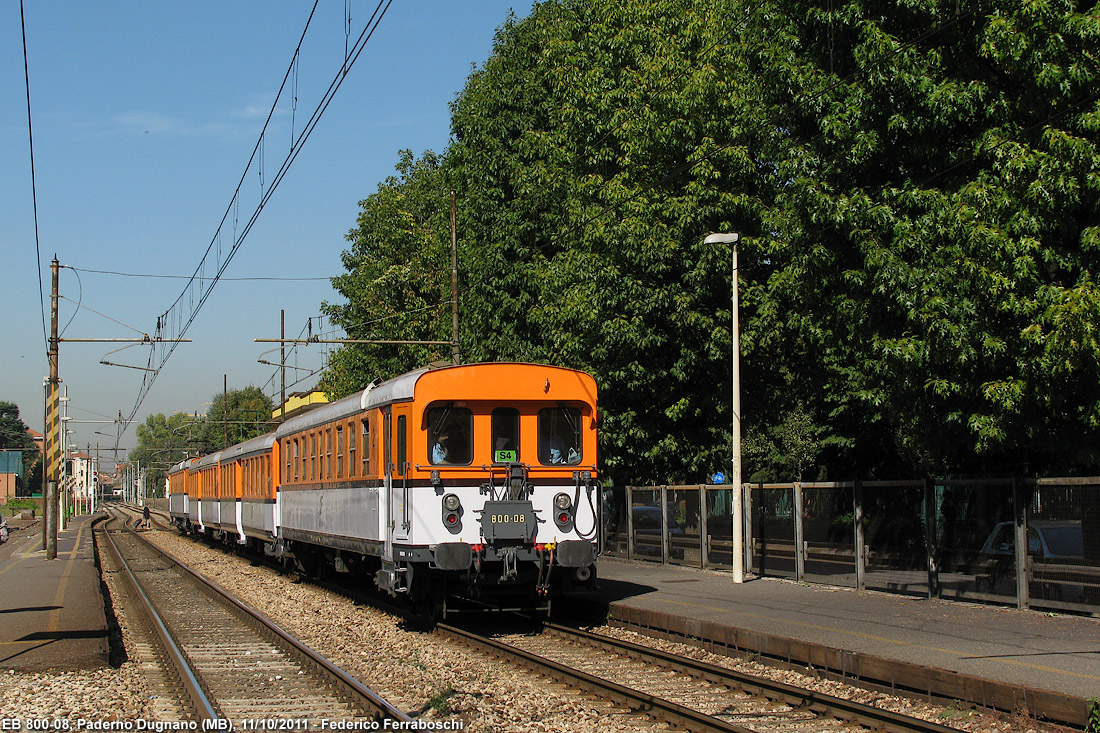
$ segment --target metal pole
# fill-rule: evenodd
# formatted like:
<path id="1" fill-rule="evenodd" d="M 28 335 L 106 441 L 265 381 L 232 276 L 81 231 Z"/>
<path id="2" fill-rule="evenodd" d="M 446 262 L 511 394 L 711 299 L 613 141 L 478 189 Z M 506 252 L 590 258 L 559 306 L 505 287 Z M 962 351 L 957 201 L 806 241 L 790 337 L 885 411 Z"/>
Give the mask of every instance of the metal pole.
<path id="1" fill-rule="evenodd" d="M 42 549 L 44 550 L 48 547 L 49 529 L 48 493 L 49 480 L 48 459 L 48 437 L 50 386 L 49 377 L 43 379 L 43 413 L 44 423 L 42 453 L 42 483 L 41 490 L 42 502 L 41 506 L 42 516 Z"/>
<path id="2" fill-rule="evenodd" d="M 742 583 L 744 579 L 742 496 L 741 425 L 740 377 L 739 356 L 739 329 L 738 262 L 737 239 L 732 244 L 732 322 L 731 326 L 732 354 L 731 358 L 732 392 L 731 400 L 732 418 L 731 482 L 733 505 L 733 549 L 732 568 L 734 583 Z"/>
<path id="3" fill-rule="evenodd" d="M 58 323 L 59 281 L 59 262 L 55 256 L 51 263 L 51 334 L 49 342 L 49 374 L 46 434 L 45 445 L 47 452 L 45 466 L 45 473 L 47 488 L 45 497 L 47 534 L 45 544 L 46 558 L 55 560 L 57 552 L 58 506 L 58 486 L 59 472 L 58 459 L 60 421 Z"/>
<path id="4" fill-rule="evenodd" d="M 285 419 L 286 390 L 285 373 L 286 363 L 285 348 L 286 344 L 285 339 L 285 310 L 280 310 L 280 379 L 281 383 L 280 422 Z"/>
<path id="5" fill-rule="evenodd" d="M 451 189 L 451 250 L 452 266 L 451 270 L 452 300 L 452 360 L 455 365 L 460 364 L 459 337 L 458 290 L 458 269 L 456 223 L 456 208 L 455 191 Z"/>
<path id="6" fill-rule="evenodd" d="M 739 347 L 738 257 L 737 246 L 739 239 L 739 233 L 717 233 L 706 236 L 703 244 L 732 244 L 731 321 L 731 470 L 730 480 L 732 505 L 732 570 L 734 583 L 742 583 L 744 579 L 744 537 L 742 509 L 743 499 L 741 456 L 741 421 Z"/>

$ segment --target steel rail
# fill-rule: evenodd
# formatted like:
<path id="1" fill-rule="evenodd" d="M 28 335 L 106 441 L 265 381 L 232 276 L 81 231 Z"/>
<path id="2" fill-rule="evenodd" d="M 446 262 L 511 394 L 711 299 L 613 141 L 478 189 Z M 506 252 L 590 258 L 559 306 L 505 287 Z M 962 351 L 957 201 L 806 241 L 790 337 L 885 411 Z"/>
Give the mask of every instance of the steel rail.
<path id="1" fill-rule="evenodd" d="M 129 566 L 107 528 L 108 523 L 120 519 L 108 512 L 102 533 L 107 539 L 112 553 L 117 560 L 127 582 L 134 591 L 154 630 L 163 651 L 176 671 L 192 708 L 201 720 L 216 720 L 220 717 L 213 704 L 203 690 L 190 664 L 168 630 L 163 620 Z M 125 514 L 121 523 L 126 526 Z"/>
<path id="2" fill-rule="evenodd" d="M 291 648 L 305 660 L 320 669 L 351 698 L 366 709 L 373 710 L 378 717 L 410 724 L 417 720 L 376 693 L 300 640 L 285 631 L 263 613 L 236 598 L 227 590 L 193 570 L 182 561 L 126 526 L 129 531 L 154 551 L 178 567 L 196 581 L 205 586 L 235 610 L 245 619 Z"/>
<path id="3" fill-rule="evenodd" d="M 663 698 L 648 694 L 572 668 L 502 642 L 445 624 L 437 624 L 437 631 L 460 640 L 464 643 L 485 649 L 501 657 L 517 660 L 537 672 L 552 672 L 558 680 L 656 717 L 668 723 L 695 731 L 723 733 L 756 733 L 750 729 L 730 723 Z"/>
<path id="4" fill-rule="evenodd" d="M 957 729 L 845 699 L 740 672 L 723 667 L 669 653 L 642 645 L 547 622 L 544 629 L 571 639 L 680 671 L 703 679 L 774 699 L 782 699 L 789 704 L 808 708 L 817 712 L 825 712 L 830 716 L 858 723 L 871 729 L 907 733 L 957 733 Z"/>

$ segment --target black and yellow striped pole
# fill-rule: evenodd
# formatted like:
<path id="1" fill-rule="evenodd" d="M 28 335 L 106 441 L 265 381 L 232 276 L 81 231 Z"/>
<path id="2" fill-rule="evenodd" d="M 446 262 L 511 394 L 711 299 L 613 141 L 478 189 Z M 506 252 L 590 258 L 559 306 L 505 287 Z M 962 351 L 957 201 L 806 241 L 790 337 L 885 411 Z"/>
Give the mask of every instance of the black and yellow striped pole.
<path id="1" fill-rule="evenodd" d="M 45 386 L 44 465 L 43 479 L 44 483 L 44 538 L 43 545 L 48 559 L 55 559 L 57 551 L 58 507 L 57 498 L 60 478 L 61 458 L 60 383 L 59 372 L 58 303 L 59 263 L 55 255 L 51 265 L 51 335 L 49 341 L 49 361 L 50 375 Z"/>

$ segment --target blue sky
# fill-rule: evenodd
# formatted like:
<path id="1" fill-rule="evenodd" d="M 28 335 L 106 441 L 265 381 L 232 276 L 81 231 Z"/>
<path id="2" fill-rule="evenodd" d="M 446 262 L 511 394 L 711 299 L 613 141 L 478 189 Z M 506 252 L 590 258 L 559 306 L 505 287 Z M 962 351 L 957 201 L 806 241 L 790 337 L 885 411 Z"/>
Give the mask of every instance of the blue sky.
<path id="1" fill-rule="evenodd" d="M 55 253 L 63 267 L 60 278 L 62 338 L 130 338 L 149 331 L 185 287 L 185 280 L 99 274 L 92 270 L 145 275 L 191 276 L 228 208 L 309 15 L 310 2 L 79 2 L 67 0 L 29 0 L 25 5 L 41 254 L 36 254 L 19 2 L 0 6 L 0 211 L 2 334 L 0 353 L 0 400 L 16 402 L 27 425 L 42 430 L 42 382 L 48 371 L 38 275 L 41 269 L 48 329 L 49 264 Z M 186 335 L 195 342 L 178 346 L 135 416 L 141 422 L 151 413 L 202 412 L 227 378 L 230 389 L 268 384 L 275 370 L 257 362 L 274 345 L 253 343 L 254 338 L 277 338 L 280 308 L 285 310 L 288 336 L 296 336 L 325 301 L 339 298 L 326 279 L 283 282 L 233 280 L 251 277 L 327 278 L 341 273 L 340 256 L 363 200 L 393 173 L 400 149 L 443 151 L 449 139 L 449 105 L 473 68 L 488 59 L 496 31 L 512 10 L 521 18 L 530 12 L 530 0 L 394 0 L 337 94 Z M 149 351 L 137 346 L 107 355 L 124 344 L 61 343 L 59 372 L 70 397 L 71 438 L 81 447 L 114 445 L 115 427 L 83 422 L 130 414 L 137 399 L 142 371 L 100 364 L 101 360 L 144 366 Z M 268 182 L 345 57 L 345 2 L 321 0 L 298 63 L 298 108 L 280 105 L 264 140 Z M 241 215 L 256 208 L 262 187 L 256 170 L 243 183 Z M 376 3 L 351 1 L 351 44 L 361 32 Z M 313 345 L 297 353 L 298 376 L 321 365 L 322 349 Z M 133 425 L 120 442 L 127 450 L 136 443 Z M 312 387 L 314 376 L 294 388 Z"/>

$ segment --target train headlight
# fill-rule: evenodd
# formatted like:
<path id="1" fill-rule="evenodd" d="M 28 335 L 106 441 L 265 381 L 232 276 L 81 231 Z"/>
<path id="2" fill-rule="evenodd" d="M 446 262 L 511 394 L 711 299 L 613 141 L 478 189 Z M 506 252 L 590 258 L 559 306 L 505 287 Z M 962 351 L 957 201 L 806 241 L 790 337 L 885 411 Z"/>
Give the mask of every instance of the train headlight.
<path id="1" fill-rule="evenodd" d="M 442 514 L 442 520 L 445 527 L 454 534 L 461 530 L 461 522 L 462 510 L 461 503 L 458 496 L 452 493 L 444 496 L 442 502 L 443 511 Z"/>
<path id="2" fill-rule="evenodd" d="M 558 493 L 554 498 L 553 503 L 555 510 L 554 516 L 555 522 L 558 528 L 564 531 L 571 531 L 573 524 L 573 508 L 572 501 L 569 495 L 565 493 Z"/>

